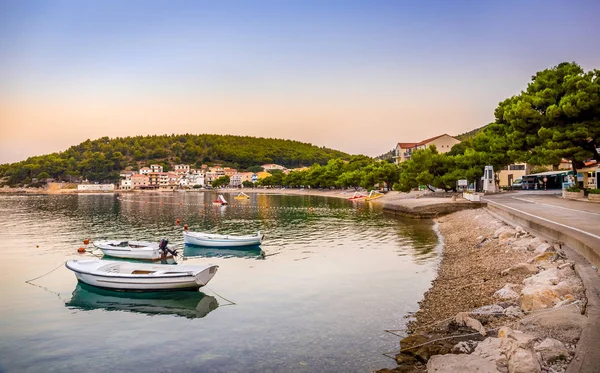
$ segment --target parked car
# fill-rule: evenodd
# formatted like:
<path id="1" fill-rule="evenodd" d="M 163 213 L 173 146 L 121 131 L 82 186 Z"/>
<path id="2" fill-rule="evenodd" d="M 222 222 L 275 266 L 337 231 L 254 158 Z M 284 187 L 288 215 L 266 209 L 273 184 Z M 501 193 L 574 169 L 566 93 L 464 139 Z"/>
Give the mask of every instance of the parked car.
<path id="1" fill-rule="evenodd" d="M 522 179 L 516 179 L 512 184 L 510 187 L 512 189 L 522 189 L 523 185 L 523 183 Z"/>

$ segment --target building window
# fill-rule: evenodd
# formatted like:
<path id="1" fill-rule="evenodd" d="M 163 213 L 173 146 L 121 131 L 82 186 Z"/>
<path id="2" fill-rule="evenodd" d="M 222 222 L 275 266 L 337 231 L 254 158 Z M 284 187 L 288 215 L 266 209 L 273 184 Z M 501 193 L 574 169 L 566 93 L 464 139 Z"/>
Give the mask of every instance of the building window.
<path id="1" fill-rule="evenodd" d="M 509 165 L 509 170 L 525 170 L 525 165 L 520 165 L 512 164 L 514 165 Z"/>

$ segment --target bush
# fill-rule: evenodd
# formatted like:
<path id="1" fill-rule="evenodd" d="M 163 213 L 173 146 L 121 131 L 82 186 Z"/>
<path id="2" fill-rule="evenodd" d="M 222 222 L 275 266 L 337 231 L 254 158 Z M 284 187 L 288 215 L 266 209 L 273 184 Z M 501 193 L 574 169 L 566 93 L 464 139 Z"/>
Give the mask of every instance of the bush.
<path id="1" fill-rule="evenodd" d="M 589 194 L 600 194 L 600 189 L 598 188 L 594 189 L 590 189 L 589 191 Z"/>
<path id="2" fill-rule="evenodd" d="M 580 192 L 581 190 L 580 188 L 574 185 L 566 189 L 567 192 Z"/>

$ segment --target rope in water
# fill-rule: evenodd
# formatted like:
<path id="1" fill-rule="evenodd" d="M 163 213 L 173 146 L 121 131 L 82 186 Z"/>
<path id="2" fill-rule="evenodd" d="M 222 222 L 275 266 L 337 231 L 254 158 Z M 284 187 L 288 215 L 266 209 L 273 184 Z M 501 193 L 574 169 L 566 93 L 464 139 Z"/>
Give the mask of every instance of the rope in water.
<path id="1" fill-rule="evenodd" d="M 32 279 L 24 281 L 27 283 L 33 285 L 32 282 L 49 274 L 53 272 L 62 266 L 66 263 L 66 261 L 60 264 L 56 267 L 50 271 L 42 275 Z"/>

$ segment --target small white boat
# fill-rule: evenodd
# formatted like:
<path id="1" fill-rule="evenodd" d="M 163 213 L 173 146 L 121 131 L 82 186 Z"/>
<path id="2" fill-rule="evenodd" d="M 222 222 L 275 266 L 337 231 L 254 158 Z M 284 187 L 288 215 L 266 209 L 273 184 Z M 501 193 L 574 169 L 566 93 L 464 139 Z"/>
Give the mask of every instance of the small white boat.
<path id="1" fill-rule="evenodd" d="M 256 246 L 261 244 L 264 238 L 264 234 L 261 234 L 260 231 L 255 235 L 238 236 L 234 235 L 225 235 L 206 233 L 184 231 L 183 233 L 185 245 L 186 244 L 211 247 L 229 247 L 252 246 Z"/>
<path id="2" fill-rule="evenodd" d="M 93 241 L 94 247 L 98 248 L 105 255 L 119 258 L 123 258 L 143 260 L 157 260 L 161 259 L 161 251 L 158 243 L 143 241 L 129 241 L 109 240 Z M 171 253 L 167 253 L 167 257 L 172 257 Z"/>
<path id="3" fill-rule="evenodd" d="M 214 202 L 213 200 L 213 205 L 219 205 L 223 206 L 228 204 L 228 203 L 223 196 L 224 195 L 219 194 L 217 199 Z"/>
<path id="4" fill-rule="evenodd" d="M 205 285 L 213 278 L 218 269 L 218 265 L 175 265 L 140 263 L 94 259 L 85 259 L 83 260 L 70 260 L 66 262 L 65 266 L 74 272 L 77 280 L 86 284 L 98 287 L 117 290 L 140 291 L 185 290 L 196 290 Z"/>

